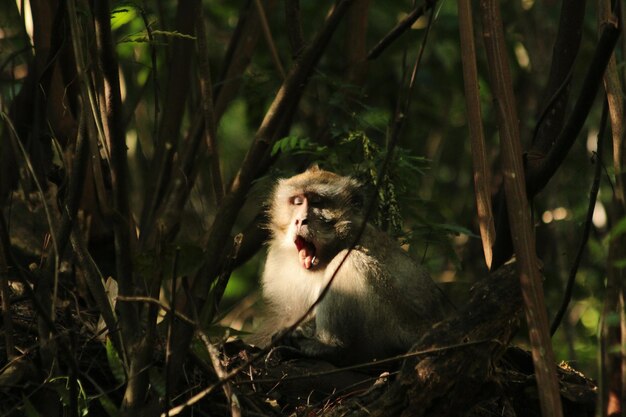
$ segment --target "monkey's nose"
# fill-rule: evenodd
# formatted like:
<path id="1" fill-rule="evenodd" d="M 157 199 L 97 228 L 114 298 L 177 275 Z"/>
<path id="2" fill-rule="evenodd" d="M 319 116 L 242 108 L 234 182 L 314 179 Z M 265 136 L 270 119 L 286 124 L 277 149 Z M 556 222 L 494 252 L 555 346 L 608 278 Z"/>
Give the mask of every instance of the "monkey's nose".
<path id="1" fill-rule="evenodd" d="M 295 224 L 296 228 L 299 230 L 304 226 L 308 225 L 308 219 L 306 218 L 302 218 L 304 219 L 296 219 Z"/>

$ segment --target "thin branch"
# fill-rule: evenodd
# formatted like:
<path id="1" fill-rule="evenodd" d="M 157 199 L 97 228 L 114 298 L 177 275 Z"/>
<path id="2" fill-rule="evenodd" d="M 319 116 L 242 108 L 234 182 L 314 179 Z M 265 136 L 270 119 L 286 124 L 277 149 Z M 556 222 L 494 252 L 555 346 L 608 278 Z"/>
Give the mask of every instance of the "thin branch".
<path id="1" fill-rule="evenodd" d="M 100 63 L 104 85 L 104 105 L 101 109 L 104 130 L 111 154 L 111 163 L 110 168 L 113 208 L 113 224 L 116 268 L 118 286 L 122 295 L 132 295 L 134 291 L 131 244 L 131 221 L 128 186 L 129 181 L 128 174 L 126 140 L 123 122 L 123 113 L 120 89 L 118 62 L 112 39 L 110 21 L 110 9 L 108 0 L 99 0 L 94 2 L 94 22 Z M 121 314 L 122 331 L 124 335 L 124 341 L 132 345 L 136 339 L 138 332 L 138 318 L 136 309 L 128 305 Z"/>
<path id="2" fill-rule="evenodd" d="M 503 343 L 496 339 L 483 339 L 479 340 L 465 340 L 459 343 L 449 345 L 432 347 L 426 349 L 412 350 L 410 352 L 368 362 L 345 366 L 317 372 L 309 372 L 298 375 L 286 375 L 280 378 L 262 379 L 251 379 L 236 382 L 236 385 L 248 385 L 266 383 L 275 383 L 285 381 L 293 381 L 330 375 L 348 371 L 365 370 L 369 368 L 373 368 L 377 369 L 381 364 L 396 364 L 401 360 L 439 353 L 444 353 L 451 350 L 492 343 L 501 345 Z"/>
<path id="3" fill-rule="evenodd" d="M 292 381 L 329 375 L 353 370 L 364 369 L 386 363 L 394 363 L 399 360 L 403 359 L 414 358 L 428 354 L 445 352 L 451 350 L 466 348 L 471 346 L 492 343 L 501 343 L 497 340 L 493 339 L 488 340 L 464 341 L 464 342 L 448 346 L 437 347 L 408 353 L 364 364 L 358 364 L 326 371 L 309 373 L 301 375 L 287 376 L 279 380 L 271 379 L 262 379 L 243 381 L 238 381 L 236 385 L 244 385 L 262 383 L 271 383 L 283 381 Z M 162 414 L 161 417 L 171 417 L 179 414 L 187 408 L 201 400 L 221 386 L 235 377 L 243 369 L 247 369 L 252 363 L 246 362 L 245 364 L 225 375 L 217 382 L 201 391 L 182 404 L 169 410 L 167 414 Z"/>
<path id="4" fill-rule="evenodd" d="M 287 35 L 291 49 L 292 58 L 298 58 L 304 47 L 304 38 L 302 28 L 302 23 L 299 0 L 285 0 L 285 22 L 287 31 Z"/>
<path id="5" fill-rule="evenodd" d="M 345 36 L 345 43 L 346 53 L 345 59 L 347 66 L 347 70 L 345 78 L 348 83 L 353 85 L 360 86 L 364 84 L 366 79 L 368 66 L 366 45 L 368 22 L 368 18 L 370 7 L 370 0 L 357 0 L 348 12 L 347 21 L 348 27 Z"/>
<path id="6" fill-rule="evenodd" d="M 458 8 L 463 70 L 467 118 L 471 142 L 471 147 L 473 162 L 473 174 L 479 226 L 486 266 L 491 269 L 492 257 L 492 249 L 495 239 L 495 229 L 491 203 L 489 163 L 488 165 L 482 122 L 478 76 L 474 38 L 474 31 L 470 0 L 459 0 Z"/>
<path id="7" fill-rule="evenodd" d="M 256 134 L 252 144 L 222 203 L 218 209 L 212 227 L 204 240 L 206 249 L 208 255 L 205 263 L 208 267 L 207 276 L 203 279 L 194 281 L 194 292 L 206 294 L 207 287 L 218 274 L 219 269 L 225 248 L 223 243 L 229 235 L 240 208 L 245 200 L 246 195 L 257 175 L 259 168 L 259 163 L 272 146 L 274 133 L 280 128 L 283 115 L 296 106 L 304 91 L 304 86 L 331 38 L 338 24 L 341 20 L 353 0 L 341 0 L 337 5 L 312 43 L 303 53 L 300 60 L 296 62 L 277 94 Z"/>
<path id="8" fill-rule="evenodd" d="M 263 34 L 268 46 L 272 60 L 278 72 L 283 80 L 286 78 L 286 74 L 280 59 L 269 25 L 261 0 L 254 0 L 257 11 L 259 15 Z"/>
<path id="9" fill-rule="evenodd" d="M 57 232 L 57 241 L 60 254 L 64 252 L 69 241 L 72 228 L 78 209 L 84 186 L 84 180 L 88 162 L 89 150 L 86 127 L 86 113 L 81 109 L 78 129 L 71 170 L 71 175 L 68 181 L 67 192 L 61 208 L 62 214 L 60 225 Z M 44 269 L 47 274 L 54 274 L 54 270 L 55 266 L 53 262 L 48 262 Z"/>
<path id="10" fill-rule="evenodd" d="M 215 347 L 204 332 L 197 330 L 197 333 L 200 339 L 204 344 L 216 374 L 218 378 L 222 379 L 227 376 L 227 372 L 225 368 L 222 364 L 219 357 L 219 353 Z M 233 390 L 232 384 L 228 383 L 221 385 L 229 405 L 231 414 L 232 417 L 240 417 L 242 414 L 238 398 L 237 397 Z"/>
<path id="11" fill-rule="evenodd" d="M 180 256 L 180 248 L 176 248 L 171 277 L 170 298 L 171 314 L 168 315 L 165 360 L 165 407 L 170 408 L 171 400 L 172 387 L 170 383 L 171 365 L 170 359 L 172 354 L 173 339 L 173 334 L 175 325 L 176 311 L 176 296 L 178 271 L 178 267 Z"/>
<path id="12" fill-rule="evenodd" d="M 215 85 L 214 93 L 215 107 L 215 118 L 217 124 L 219 122 L 228 105 L 236 95 L 243 81 L 244 73 L 250 62 L 260 37 L 261 27 L 260 19 L 256 7 L 253 7 L 251 0 L 244 7 L 240 13 L 240 17 L 237 25 L 229 43 L 223 62 L 223 66 Z"/>
<path id="13" fill-rule="evenodd" d="M 57 352 L 62 360 L 66 363 L 71 372 L 77 373 L 79 368 L 76 358 L 76 353 L 68 343 L 66 338 L 61 336 L 61 334 L 57 328 L 55 322 L 49 317 L 47 309 L 41 302 L 39 298 L 31 286 L 33 276 L 28 276 L 29 272 L 23 269 L 17 261 L 14 254 L 11 249 L 10 239 L 4 214 L 0 211 L 0 240 L 5 251 L 5 255 L 10 265 L 15 270 L 17 278 L 22 284 L 25 291 L 26 295 L 32 303 L 34 309 L 39 317 L 45 324 L 53 339 L 58 345 Z"/>
<path id="14" fill-rule="evenodd" d="M 376 204 L 376 197 L 378 193 L 374 192 L 365 210 L 363 220 L 348 250 L 342 259 L 315 301 L 301 317 L 289 327 L 273 338 L 272 343 L 253 356 L 252 358 L 223 377 L 216 383 L 197 394 L 183 404 L 169 410 L 161 417 L 177 415 L 209 394 L 217 388 L 228 382 L 244 370 L 270 352 L 273 347 L 287 334 L 295 329 L 315 308 L 321 301 L 329 290 L 338 272 L 354 248 L 360 240 Z M 404 119 L 401 115 L 408 111 L 411 101 L 411 93 L 413 89 L 417 71 L 425 48 L 432 19 L 432 15 L 413 69 L 413 75 L 409 83 L 407 98 L 399 104 L 387 150 L 385 157 L 378 171 L 378 179 L 375 184 L 379 188 L 386 171 L 399 138 Z M 334 12 L 342 5 L 340 3 Z M 348 3 L 345 0 L 342 4 Z"/>
<path id="15" fill-rule="evenodd" d="M 160 109 L 159 98 L 160 91 L 158 79 L 157 50 L 154 40 L 153 34 L 146 14 L 144 8 L 139 7 L 139 9 L 146 31 L 149 43 L 151 54 L 150 52 L 152 68 L 150 72 L 154 89 L 154 120 L 159 120 Z M 158 130 L 158 123 L 154 123 L 154 138 L 158 138 L 159 131 Z"/>
<path id="16" fill-rule="evenodd" d="M 252 0 L 240 11 L 240 18 L 231 39 L 224 58 L 223 68 L 217 81 L 213 87 L 214 103 L 213 118 L 217 127 L 228 105 L 236 95 L 243 80 L 244 73 L 249 64 L 259 38 L 261 29 L 258 14 L 255 7 L 252 7 Z M 184 141 L 185 145 L 179 170 L 173 170 L 170 188 L 165 194 L 168 201 L 163 203 L 159 214 L 156 223 L 163 224 L 164 235 L 168 235 L 178 222 L 182 208 L 196 179 L 196 161 L 199 153 L 204 152 L 204 148 L 200 146 L 205 133 L 205 117 L 203 112 L 194 118 L 188 134 Z"/>
<path id="17" fill-rule="evenodd" d="M 536 169 L 529 170 L 526 183 L 529 195 L 536 195 L 549 181 L 565 158 L 569 150 L 575 141 L 586 120 L 598 90 L 602 83 L 604 73 L 615 46 L 620 32 L 616 21 L 605 21 L 598 44 L 582 86 L 580 95 L 577 100 L 573 110 L 560 134 L 555 141 L 547 156 L 538 164 Z"/>
<path id="18" fill-rule="evenodd" d="M 2 314 L 2 322 L 4 337 L 4 345 L 6 350 L 6 361 L 8 362 L 16 357 L 16 352 L 13 334 L 13 321 L 11 311 L 10 291 L 8 282 L 9 276 L 9 266 L 8 262 L 9 254 L 9 248 L 5 246 L 5 239 L 0 238 L 0 295 Z M 5 358 L 1 358 L 0 360 L 4 360 Z"/>
<path id="19" fill-rule="evenodd" d="M 212 85 L 209 61 L 208 58 L 209 52 L 207 42 L 204 18 L 203 9 L 200 5 L 196 26 L 198 57 L 198 68 L 200 80 L 201 99 L 204 121 L 205 141 L 207 148 L 207 153 L 209 160 L 212 184 L 217 204 L 221 203 L 224 193 L 224 189 L 220 166 L 220 160 L 217 147 L 217 129 L 214 109 Z"/>
<path id="20" fill-rule="evenodd" d="M 598 90 L 601 84 L 603 75 L 613 51 L 620 32 L 615 22 L 608 21 L 602 25 L 602 32 L 593 57 L 590 62 L 583 84 L 573 110 L 563 128 L 555 140 L 550 139 L 553 144 L 548 154 L 544 155 L 532 152 L 528 159 L 528 168 L 525 172 L 526 182 L 526 189 L 528 198 L 532 198 L 544 188 L 562 163 L 579 134 L 586 120 Z M 512 251 L 509 221 L 506 215 L 506 207 L 501 211 L 502 215 L 497 221 L 497 239 L 493 247 L 494 252 L 492 268 L 496 268 L 510 258 Z"/>
<path id="21" fill-rule="evenodd" d="M 609 243 L 609 255 L 607 259 L 607 275 L 604 302 L 601 318 L 601 345 L 600 394 L 600 404 L 599 409 L 602 415 L 618 415 L 626 412 L 626 316 L 624 303 L 626 299 L 626 268 L 617 261 L 626 251 L 626 236 L 622 235 L 612 238 Z M 626 141 L 624 137 L 624 94 L 622 86 L 621 72 L 617 65 L 614 53 L 609 62 L 604 78 L 604 82 L 610 114 L 613 149 L 613 164 L 615 180 L 611 214 L 611 220 L 623 219 L 626 215 Z M 602 0 L 598 2 L 600 20 L 618 20 L 618 25 L 623 38 L 624 32 L 622 2 Z M 619 317 L 619 324 L 608 317 Z M 618 352 L 611 346 L 622 346 Z"/>
<path id="22" fill-rule="evenodd" d="M 196 321 L 184 314 L 176 311 L 172 311 L 172 309 L 166 305 L 162 303 L 159 299 L 153 297 L 145 296 L 118 296 L 117 299 L 118 301 L 131 302 L 135 302 L 148 303 L 154 305 L 168 313 L 173 313 L 176 317 L 182 321 L 195 327 L 198 325 Z"/>
<path id="23" fill-rule="evenodd" d="M 610 59 L 604 77 L 604 84 L 607 95 L 613 140 L 613 165 L 616 185 L 615 196 L 617 201 L 621 206 L 623 211 L 626 212 L 626 141 L 624 135 L 625 131 L 624 120 L 624 101 L 622 83 L 620 76 L 620 70 L 617 64 L 615 54 L 613 54 Z M 622 32 L 622 37 L 624 30 L 621 3 L 616 1 L 617 10 L 613 13 L 610 9 L 608 0 L 598 2 L 602 10 L 599 12 L 604 20 L 614 20 L 618 17 L 620 20 L 618 25 Z"/>
<path id="24" fill-rule="evenodd" d="M 371 60 L 376 59 L 381 53 L 397 39 L 417 21 L 420 17 L 424 15 L 426 11 L 435 6 L 437 0 L 425 0 L 423 4 L 412 11 L 405 17 L 382 39 L 368 52 L 367 60 Z"/>
<path id="25" fill-rule="evenodd" d="M 172 42 L 171 48 L 172 58 L 167 83 L 167 89 L 165 102 L 166 106 L 163 110 L 158 131 L 159 134 L 154 156 L 151 165 L 151 171 L 154 175 L 154 180 L 148 183 L 141 216 L 140 229 L 140 247 L 145 246 L 146 241 L 154 232 L 154 218 L 161 205 L 168 185 L 170 181 L 173 161 L 177 149 L 179 134 L 190 84 L 190 75 L 191 58 L 194 46 L 192 40 L 181 38 L 175 38 Z M 188 23 L 195 21 L 200 5 L 200 0 L 192 0 L 190 1 L 179 1 L 178 5 L 175 30 L 186 35 L 193 35 L 193 26 Z"/>
<path id="26" fill-rule="evenodd" d="M 76 72 L 80 82 L 81 92 L 83 96 L 83 103 L 89 103 L 97 133 L 97 138 L 103 147 L 106 160 L 110 162 L 110 151 L 104 130 L 102 119 L 100 117 L 100 112 L 96 93 L 89 77 L 88 66 L 84 51 L 87 50 L 83 45 L 83 39 L 85 38 L 78 20 L 79 15 L 76 9 L 75 0 L 68 0 L 66 4 L 75 60 L 76 66 Z"/>
<path id="27" fill-rule="evenodd" d="M 115 310 L 106 292 L 104 284 L 105 280 L 100 270 L 88 251 L 86 243 L 77 225 L 75 225 L 72 231 L 70 239 L 71 245 L 79 265 L 85 275 L 85 279 L 88 289 L 96 304 L 104 322 L 107 327 L 114 346 L 118 352 L 121 352 L 124 359 L 124 363 L 127 364 L 127 358 L 125 346 L 120 333 Z"/>
<path id="28" fill-rule="evenodd" d="M 58 283 L 59 261 L 59 246 L 57 241 L 53 218 L 47 203 L 45 195 L 42 186 L 37 177 L 30 158 L 21 141 L 17 136 L 17 133 L 11 121 L 3 111 L 0 115 L 5 121 L 9 130 L 12 134 L 10 136 L 13 141 L 13 146 L 20 150 L 21 155 L 24 160 L 25 165 L 37 189 L 46 218 L 50 236 L 52 241 L 54 251 L 53 252 L 54 262 L 52 295 L 41 300 L 47 304 L 46 318 L 53 322 L 55 321 L 55 304 L 57 299 Z M 45 276 L 39 280 L 38 284 L 44 292 L 51 290 L 46 286 L 49 286 L 49 278 Z"/>
<path id="29" fill-rule="evenodd" d="M 558 328 L 565 314 L 570 303 L 577 273 L 589 236 L 593 223 L 593 216 L 600 184 L 602 169 L 602 160 L 604 144 L 604 138 L 608 114 L 608 105 L 605 101 L 600 124 L 600 130 L 597 137 L 597 149 L 595 157 L 595 166 L 593 183 L 589 195 L 589 201 L 588 208 L 580 244 L 577 253 L 570 271 L 562 302 L 552 322 L 549 333 L 553 336 Z"/>
<path id="30" fill-rule="evenodd" d="M 561 417 L 563 413 L 556 374 L 555 360 L 550 338 L 541 277 L 536 256 L 535 243 L 525 185 L 521 145 L 519 135 L 519 125 L 505 43 L 503 26 L 498 0 L 481 0 L 480 4 L 483 12 L 483 35 L 489 68 L 490 82 L 493 92 L 501 141 L 504 184 L 513 241 L 527 320 L 542 413 L 543 417 Z"/>
<path id="31" fill-rule="evenodd" d="M 558 30 L 554 44 L 549 76 L 548 81 L 545 87 L 543 103 L 541 105 L 542 110 L 537 120 L 532 143 L 531 151 L 543 154 L 548 152 L 552 144 L 553 139 L 557 136 L 562 128 L 565 117 L 570 90 L 571 78 L 575 62 L 580 46 L 585 13 L 586 0 L 580 0 L 574 8 L 569 2 L 562 2 Z M 527 164 L 532 164 L 530 157 Z"/>
<path id="32" fill-rule="evenodd" d="M 224 243 L 228 238 L 239 211 L 252 184 L 259 172 L 259 161 L 264 160 L 275 139 L 275 133 L 283 126 L 284 114 L 288 114 L 298 103 L 308 79 L 330 40 L 337 26 L 345 14 L 352 0 L 341 0 L 336 6 L 315 38 L 298 60 L 283 83 L 257 132 L 243 163 L 222 203 L 217 211 L 213 225 L 204 240 L 207 254 L 204 264 L 191 286 L 191 293 L 196 297 L 200 294 L 207 294 L 210 286 L 219 275 L 224 255 L 228 248 Z M 177 348 L 172 359 L 174 364 L 182 363 L 189 341 L 193 334 L 189 329 L 185 329 L 177 340 Z M 187 299 L 187 309 L 193 308 L 194 299 Z M 253 359 L 259 360 L 260 356 Z"/>

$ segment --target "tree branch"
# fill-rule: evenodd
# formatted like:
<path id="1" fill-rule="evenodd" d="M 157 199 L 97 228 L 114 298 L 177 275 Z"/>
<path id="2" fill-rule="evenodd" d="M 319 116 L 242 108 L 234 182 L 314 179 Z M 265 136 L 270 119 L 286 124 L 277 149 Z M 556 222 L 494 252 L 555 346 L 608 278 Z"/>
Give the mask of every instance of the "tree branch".
<path id="1" fill-rule="evenodd" d="M 534 153 L 529 156 L 529 165 L 525 172 L 526 182 L 526 189 L 528 198 L 532 198 L 544 188 L 562 163 L 577 137 L 585 122 L 595 98 L 608 62 L 615 46 L 619 32 L 615 22 L 608 22 L 603 25 L 603 29 L 580 92 L 574 108 L 561 132 L 553 142 L 552 147 L 547 155 L 542 155 Z M 496 226 L 497 239 L 493 247 L 493 260 L 492 267 L 496 268 L 510 258 L 512 251 L 509 223 L 506 217 L 507 209 L 501 206 Z"/>
<path id="2" fill-rule="evenodd" d="M 534 236 L 525 186 L 521 145 L 519 135 L 519 124 L 508 63 L 502 22 L 498 0 L 480 0 L 481 8 L 483 12 L 483 34 L 489 69 L 490 81 L 493 92 L 501 143 L 504 184 L 514 249 L 517 259 L 517 267 L 520 280 L 536 375 L 542 412 L 543 417 L 559 417 L 563 415 L 556 372 L 555 361 L 550 338 L 541 277 L 538 267 Z"/>
<path id="3" fill-rule="evenodd" d="M 603 163 L 602 159 L 604 144 L 604 136 L 606 127 L 608 108 L 608 104 L 605 103 L 602 114 L 600 125 L 600 131 L 597 137 L 597 149 L 595 159 L 595 166 L 593 183 L 589 195 L 589 203 L 582 236 L 580 244 L 569 275 L 564 293 L 562 302 L 553 320 L 550 329 L 551 336 L 555 334 L 570 303 L 576 276 L 589 236 L 593 223 L 593 215 L 596 204 L 599 189 Z"/>
<path id="4" fill-rule="evenodd" d="M 125 136 L 117 59 L 112 40 L 110 22 L 110 8 L 107 0 L 96 0 L 94 4 L 95 29 L 101 68 L 104 81 L 104 90 L 105 106 L 101 109 L 104 132 L 111 154 L 111 164 L 110 168 L 113 206 L 113 224 L 117 280 L 121 295 L 129 295 L 134 293 L 134 287 L 130 245 L 131 233 L 131 221 L 128 197 L 128 174 Z M 124 310 L 122 314 L 122 328 L 125 342 L 132 345 L 137 335 L 137 311 L 132 307 Z"/>
<path id="5" fill-rule="evenodd" d="M 410 28 L 417 19 L 424 15 L 425 12 L 430 9 L 436 4 L 436 0 L 425 0 L 424 4 L 416 8 L 405 17 L 382 39 L 368 52 L 367 59 L 370 60 L 376 59 L 380 54 L 406 31 Z"/>
<path id="6" fill-rule="evenodd" d="M 204 240 L 207 254 L 206 264 L 209 268 L 206 272 L 209 277 L 193 282 L 196 287 L 194 292 L 205 294 L 207 286 L 217 275 L 225 247 L 223 243 L 228 236 L 248 192 L 259 171 L 258 165 L 272 145 L 274 140 L 273 135 L 281 125 L 282 116 L 297 104 L 304 91 L 304 86 L 327 45 L 338 24 L 341 20 L 353 0 L 342 0 L 337 5 L 312 43 L 303 53 L 301 57 L 294 65 L 277 94 L 256 134 L 252 144 L 221 205 L 217 211 L 214 222 L 208 234 Z"/>
<path id="7" fill-rule="evenodd" d="M 491 204 L 490 179 L 490 172 L 486 154 L 480 103 L 480 97 L 474 38 L 474 32 L 470 0 L 459 0 L 458 5 L 459 22 L 464 82 L 468 124 L 471 142 L 474 175 L 474 182 L 478 219 L 486 266 L 491 269 L 492 255 L 492 249 L 495 239 L 495 228 Z"/>
<path id="8" fill-rule="evenodd" d="M 207 153 L 209 160 L 211 177 L 216 203 L 219 204 L 223 198 L 224 190 L 220 166 L 220 160 L 217 147 L 217 128 L 214 109 L 212 85 L 210 67 L 208 57 L 209 52 L 207 43 L 203 9 L 200 5 L 196 26 L 198 57 L 198 68 L 200 79 L 200 85 L 205 134 L 205 141 L 207 148 Z"/>
<path id="9" fill-rule="evenodd" d="M 148 183 L 140 225 L 140 245 L 144 246 L 147 238 L 154 232 L 153 227 L 155 215 L 161 204 L 171 176 L 173 158 L 177 148 L 178 140 L 190 83 L 191 66 L 194 43 L 188 39 L 177 38 L 172 41 L 171 49 L 172 57 L 168 78 L 166 98 L 158 131 L 159 135 L 150 171 L 156 176 L 155 180 Z M 176 30 L 182 34 L 193 35 L 193 25 L 189 25 L 189 22 L 195 22 L 200 4 L 200 0 L 180 0 L 178 4 L 176 23 Z"/>

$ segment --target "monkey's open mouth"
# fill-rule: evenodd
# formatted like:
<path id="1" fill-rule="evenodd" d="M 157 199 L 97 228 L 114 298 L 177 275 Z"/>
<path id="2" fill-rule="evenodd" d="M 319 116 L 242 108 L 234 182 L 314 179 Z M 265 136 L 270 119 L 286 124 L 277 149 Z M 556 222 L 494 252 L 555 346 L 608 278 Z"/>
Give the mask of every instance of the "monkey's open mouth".
<path id="1" fill-rule="evenodd" d="M 316 257 L 316 249 L 313 243 L 306 240 L 302 236 L 297 236 L 295 240 L 295 244 L 298 251 L 299 259 L 301 264 L 305 269 L 309 269 L 313 266 L 317 265 L 319 261 Z"/>

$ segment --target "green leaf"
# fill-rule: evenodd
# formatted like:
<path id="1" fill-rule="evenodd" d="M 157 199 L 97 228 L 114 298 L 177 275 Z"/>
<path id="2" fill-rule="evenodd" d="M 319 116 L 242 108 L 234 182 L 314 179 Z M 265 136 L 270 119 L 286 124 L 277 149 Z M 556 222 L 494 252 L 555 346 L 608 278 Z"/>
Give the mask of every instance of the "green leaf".
<path id="1" fill-rule="evenodd" d="M 123 364 L 121 360 L 110 339 L 107 337 L 106 344 L 106 351 L 108 364 L 111 371 L 117 383 L 122 384 L 126 382 L 126 375 Z"/>
<path id="2" fill-rule="evenodd" d="M 117 408 L 106 394 L 104 394 L 100 396 L 99 395 L 98 399 L 102 407 L 108 415 L 110 417 L 121 417 L 121 414 Z"/>
<path id="3" fill-rule="evenodd" d="M 52 378 L 49 385 L 56 391 L 65 407 L 69 407 L 71 404 L 70 392 L 69 385 L 70 381 L 68 376 L 59 376 L 61 377 Z M 77 394 L 78 398 L 77 399 L 78 408 L 80 415 L 88 415 L 89 400 L 79 379 L 76 381 L 78 390 Z"/>
<path id="4" fill-rule="evenodd" d="M 111 13 L 111 29 L 115 30 L 128 23 L 139 16 L 141 15 L 138 8 L 132 4 L 123 4 L 125 5 L 120 5 L 113 9 Z"/>
<path id="5" fill-rule="evenodd" d="M 182 33 L 177 31 L 169 31 L 155 30 L 151 32 L 154 35 L 159 35 L 167 37 L 183 39 L 191 40 L 195 40 L 196 38 L 197 37 L 191 35 Z"/>
<path id="6" fill-rule="evenodd" d="M 319 155 L 327 152 L 328 148 L 311 141 L 309 138 L 302 138 L 292 135 L 280 139 L 275 142 L 272 148 L 271 155 L 275 157 L 278 153 L 293 154 L 293 155 L 300 154 Z"/>

